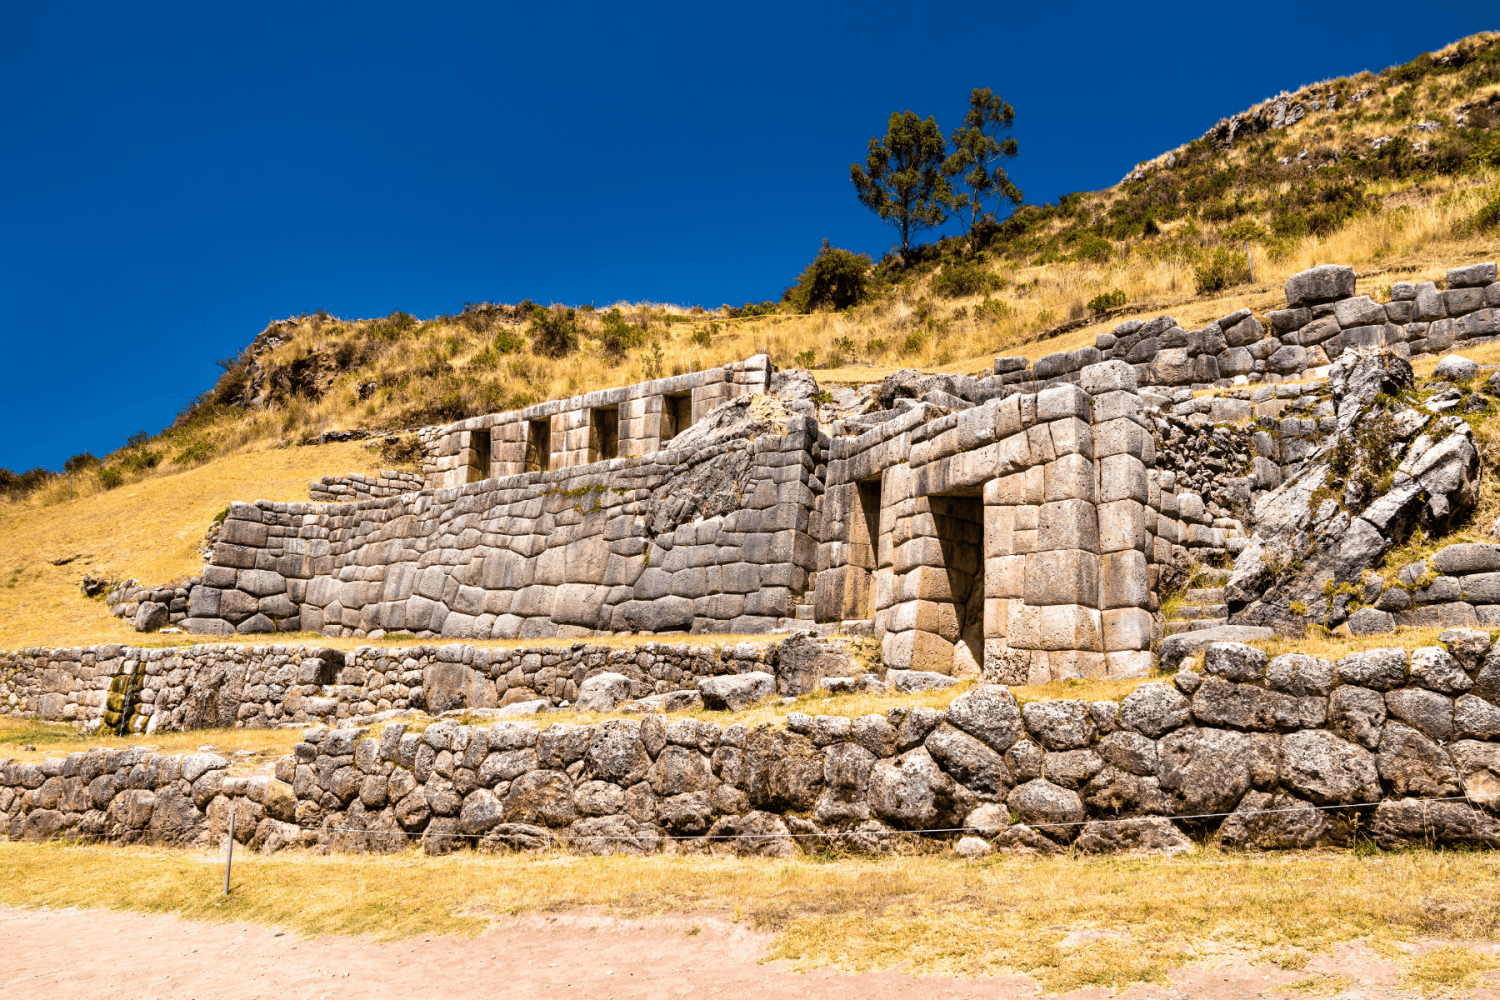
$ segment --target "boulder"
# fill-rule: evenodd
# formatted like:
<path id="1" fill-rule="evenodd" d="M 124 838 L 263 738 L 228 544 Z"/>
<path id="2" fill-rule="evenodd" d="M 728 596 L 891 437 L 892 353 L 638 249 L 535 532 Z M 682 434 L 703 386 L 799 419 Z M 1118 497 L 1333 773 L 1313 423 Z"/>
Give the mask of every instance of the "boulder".
<path id="1" fill-rule="evenodd" d="M 1002 753 L 1009 749 L 1023 734 L 1021 712 L 1009 688 L 998 685 L 982 685 L 955 698 L 948 706 L 946 718 L 951 725 L 978 739 L 996 751 Z"/>
<path id="2" fill-rule="evenodd" d="M 1121 820 L 1096 821 L 1086 823 L 1074 846 L 1083 853 L 1131 853 L 1176 855 L 1192 850 L 1192 842 L 1168 819 L 1161 817 L 1139 817 Z"/>
<path id="3" fill-rule="evenodd" d="M 1289 790 L 1319 805 L 1348 805 L 1375 802 L 1381 798 L 1381 787 L 1373 755 L 1362 747 L 1323 730 L 1305 730 L 1288 734 L 1282 740 L 1284 759 L 1281 781 Z"/>
<path id="4" fill-rule="evenodd" d="M 1330 844 L 1333 840 L 1333 828 L 1323 811 L 1302 800 L 1288 794 L 1251 791 L 1245 795 L 1231 816 L 1226 818 L 1220 829 L 1220 842 L 1226 847 L 1259 850 L 1310 848 Z"/>
<path id="5" fill-rule="evenodd" d="M 608 712 L 614 711 L 631 698 L 631 679 L 619 673 L 604 672 L 585 679 L 580 686 L 572 707 L 579 711 Z"/>
<path id="6" fill-rule="evenodd" d="M 1057 751 L 1075 749 L 1088 746 L 1095 734 L 1095 725 L 1087 703 L 1075 699 L 1028 703 L 1022 710 L 1026 729 L 1045 749 Z"/>
<path id="7" fill-rule="evenodd" d="M 1120 721 L 1123 727 L 1154 739 L 1188 722 L 1192 717 L 1189 700 L 1173 687 L 1163 683 L 1153 682 L 1141 685 L 1125 697 L 1121 705 Z"/>
<path id="8" fill-rule="evenodd" d="M 1161 669 L 1174 670 L 1184 658 L 1196 655 L 1214 642 L 1234 642 L 1243 643 L 1266 640 L 1275 637 L 1275 632 L 1271 628 L 1249 625 L 1224 625 L 1216 627 L 1174 634 L 1165 638 L 1161 644 L 1160 661 Z"/>
<path id="9" fill-rule="evenodd" d="M 1204 668 L 1206 673 L 1237 682 L 1260 682 L 1264 677 L 1267 669 L 1268 657 L 1266 653 L 1240 642 L 1213 642 L 1204 647 Z"/>
<path id="10" fill-rule="evenodd" d="M 1058 840 L 1073 840 L 1077 835 L 1086 814 L 1081 800 L 1076 792 L 1062 787 L 1044 779 L 1036 779 L 1018 786 L 1007 795 L 1006 803 L 1013 813 L 1018 815 L 1021 822 L 1037 829 Z"/>
<path id="11" fill-rule="evenodd" d="M 948 675 L 927 671 L 890 669 L 886 673 L 886 682 L 894 690 L 903 693 L 917 693 L 942 689 L 960 683 L 959 679 Z"/>
<path id="12" fill-rule="evenodd" d="M 1012 787 L 1013 783 L 1002 756 L 984 743 L 944 722 L 927 737 L 924 745 L 930 754 L 958 783 L 981 795 L 1003 795 Z"/>
<path id="13" fill-rule="evenodd" d="M 1454 354 L 1449 354 L 1442 359 L 1436 367 L 1433 373 L 1433 378 L 1459 382 L 1467 382 L 1476 376 L 1478 369 L 1478 364 L 1470 359 Z"/>
<path id="14" fill-rule="evenodd" d="M 1253 745 L 1249 736 L 1231 731 L 1208 729 L 1183 729 L 1167 734 L 1158 742 L 1159 772 L 1158 782 L 1176 815 L 1200 815 L 1226 812 L 1232 809 L 1250 788 L 1251 780 L 1249 765 Z"/>
<path id="15" fill-rule="evenodd" d="M 1289 309 L 1323 303 L 1350 297 L 1355 293 L 1355 270 L 1350 266 L 1326 264 L 1295 274 L 1286 282 L 1285 293 Z"/>
<path id="16" fill-rule="evenodd" d="M 164 603 L 149 601 L 144 601 L 139 604 L 134 620 L 134 627 L 139 632 L 153 632 L 167 625 L 169 620 L 168 606 Z"/>
<path id="17" fill-rule="evenodd" d="M 963 836 L 954 847 L 955 854 L 966 859 L 975 860 L 989 855 L 993 850 L 988 842 L 978 837 L 970 836 Z"/>
<path id="18" fill-rule="evenodd" d="M 917 748 L 891 760 L 878 761 L 872 768 L 869 780 L 869 801 L 872 813 L 896 826 L 916 830 L 956 826 L 972 807 L 972 798 L 945 773 L 925 748 Z"/>
<path id="19" fill-rule="evenodd" d="M 1448 754 L 1443 748 L 1414 729 L 1399 722 L 1391 721 L 1386 724 L 1379 746 L 1377 765 L 1379 775 L 1396 795 L 1429 798 L 1440 798 L 1459 794 L 1462 786 L 1461 779 Z"/>
<path id="20" fill-rule="evenodd" d="M 705 707 L 712 710 L 738 711 L 776 693 L 776 678 L 770 673 L 756 671 L 742 674 L 714 676 L 700 679 L 697 686 L 702 695 Z"/>
<path id="21" fill-rule="evenodd" d="M 1404 799 L 1379 803 L 1370 829 L 1380 847 L 1386 850 L 1397 850 L 1415 846 L 1449 844 L 1463 844 L 1500 848 L 1500 833 L 1493 819 L 1464 802 L 1437 802 L 1418 799 Z"/>
<path id="22" fill-rule="evenodd" d="M 778 690 L 783 695 L 800 695 L 814 692 L 822 679 L 830 677 L 855 677 L 864 670 L 857 664 L 843 642 L 823 640 L 806 635 L 797 635 L 783 641 L 779 646 L 775 676 Z"/>

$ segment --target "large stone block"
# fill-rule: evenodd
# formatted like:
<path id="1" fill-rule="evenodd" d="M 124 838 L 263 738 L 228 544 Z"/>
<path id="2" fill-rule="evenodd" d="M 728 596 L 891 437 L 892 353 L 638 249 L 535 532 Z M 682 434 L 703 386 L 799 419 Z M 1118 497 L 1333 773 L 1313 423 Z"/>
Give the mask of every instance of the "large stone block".
<path id="1" fill-rule="evenodd" d="M 1109 553 L 1101 557 L 1100 570 L 1101 585 L 1099 606 L 1106 609 L 1133 607 L 1150 607 L 1151 600 L 1146 556 L 1141 550 L 1129 549 Z"/>
<path id="2" fill-rule="evenodd" d="M 1328 264 L 1295 274 L 1287 282 L 1284 289 L 1289 308 L 1312 305 L 1349 297 L 1354 294 L 1356 278 L 1354 269 L 1348 266 Z"/>
<path id="3" fill-rule="evenodd" d="M 1150 650 L 1153 636 L 1153 622 L 1151 614 L 1142 607 L 1126 607 L 1103 611 L 1101 616 L 1103 633 L 1104 647 L 1107 652 Z"/>
<path id="4" fill-rule="evenodd" d="M 1069 499 L 1046 503 L 1040 507 L 1036 547 L 1038 551 L 1066 549 L 1080 549 L 1090 552 L 1099 552 L 1099 532 L 1095 505 L 1083 499 Z"/>
<path id="5" fill-rule="evenodd" d="M 1027 605 L 1039 607 L 1049 605 L 1077 604 L 1094 605 L 1098 599 L 1099 589 L 1100 557 L 1093 553 L 1074 549 L 1034 553 L 1026 556 L 1025 601 Z"/>
<path id="6" fill-rule="evenodd" d="M 1064 456 L 1048 463 L 1043 470 L 1044 500 L 1048 502 L 1077 499 L 1095 503 L 1097 491 L 1094 463 L 1084 456 L 1075 454 Z"/>
<path id="7" fill-rule="evenodd" d="M 1148 538 L 1146 513 L 1148 508 L 1137 500 L 1126 499 L 1099 504 L 1096 508 L 1098 527 L 1099 551 L 1105 553 L 1130 549 L 1145 550 Z"/>
<path id="8" fill-rule="evenodd" d="M 1149 498 L 1149 479 L 1145 465 L 1140 458 L 1126 454 L 1105 456 L 1099 462 L 1099 485 L 1097 500 L 1100 504 L 1129 499 L 1145 504 Z"/>
<path id="9" fill-rule="evenodd" d="M 1040 648 L 1051 651 L 1079 650 L 1103 652 L 1103 633 L 1101 615 L 1097 609 L 1076 604 L 1043 606 L 1040 617 Z"/>

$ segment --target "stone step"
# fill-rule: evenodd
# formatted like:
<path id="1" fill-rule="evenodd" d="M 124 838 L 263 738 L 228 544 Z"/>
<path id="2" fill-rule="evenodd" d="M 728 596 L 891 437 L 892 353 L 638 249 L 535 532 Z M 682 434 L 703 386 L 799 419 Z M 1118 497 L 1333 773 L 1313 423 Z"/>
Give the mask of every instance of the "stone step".
<path id="1" fill-rule="evenodd" d="M 1163 627 L 1165 635 L 1170 635 L 1210 628 L 1214 628 L 1227 624 L 1227 618 L 1204 618 L 1196 620 L 1177 620 L 1165 622 Z"/>
<path id="2" fill-rule="evenodd" d="M 1194 605 L 1217 604 L 1222 604 L 1225 600 L 1223 587 L 1213 587 L 1209 588 L 1195 588 L 1187 590 L 1185 597 L 1186 602 Z"/>
<path id="3" fill-rule="evenodd" d="M 1227 582 L 1232 571 L 1227 569 L 1207 567 L 1199 570 L 1198 575 L 1211 587 L 1221 587 Z"/>

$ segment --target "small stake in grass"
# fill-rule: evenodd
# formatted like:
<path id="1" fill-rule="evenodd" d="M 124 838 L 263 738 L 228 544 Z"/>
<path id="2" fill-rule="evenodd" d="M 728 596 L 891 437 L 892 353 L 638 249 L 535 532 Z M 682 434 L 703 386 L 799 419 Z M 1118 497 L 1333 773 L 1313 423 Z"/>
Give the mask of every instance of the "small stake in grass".
<path id="1" fill-rule="evenodd" d="M 1247 267 L 1249 271 L 1250 281 L 1253 284 L 1255 280 L 1253 268 L 1253 261 L 1251 260 L 1250 249 L 1250 245 L 1249 241 L 1245 241 L 1245 248 L 1247 259 Z"/>
<path id="2" fill-rule="evenodd" d="M 233 807 L 229 818 L 227 852 L 224 879 L 223 895 L 228 896 L 230 889 L 230 879 L 234 839 L 235 821 L 235 812 Z"/>

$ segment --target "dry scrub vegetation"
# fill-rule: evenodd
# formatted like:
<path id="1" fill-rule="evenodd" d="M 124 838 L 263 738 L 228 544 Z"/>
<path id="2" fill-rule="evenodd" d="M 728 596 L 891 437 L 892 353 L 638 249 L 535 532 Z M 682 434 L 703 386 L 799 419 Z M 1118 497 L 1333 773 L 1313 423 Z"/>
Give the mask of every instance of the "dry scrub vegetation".
<path id="1" fill-rule="evenodd" d="M 775 934 L 768 956 L 804 969 L 830 966 L 850 972 L 903 967 L 915 974 L 1030 974 L 1048 992 L 1146 982 L 1166 984 L 1168 971 L 1188 963 L 1246 959 L 1297 971 L 1343 943 L 1358 942 L 1407 969 L 1408 985 L 1422 990 L 1472 988 L 1495 961 L 1463 943 L 1496 940 L 1500 922 L 1491 901 L 1500 889 L 1500 866 L 1490 854 L 1417 851 L 1360 858 L 1349 852 L 1233 854 L 1206 847 L 1176 858 L 1126 857 L 993 858 L 970 864 L 948 855 L 885 858 L 809 857 L 789 861 L 700 857 L 598 858 L 405 854 L 385 857 L 288 853 L 237 858 L 232 894 L 221 897 L 222 869 L 215 855 L 162 849 L 0 844 L 0 903 L 27 906 L 88 906 L 171 914 L 213 922 L 258 921 L 306 935 L 366 934 L 383 941 L 427 935 L 476 936 L 497 918 L 582 911 L 625 917 L 720 915 Z M 1293 988 L 1306 991 L 1326 982 L 1326 976 L 1308 976 Z M 1443 948 L 1411 948 L 1437 938 Z"/>

